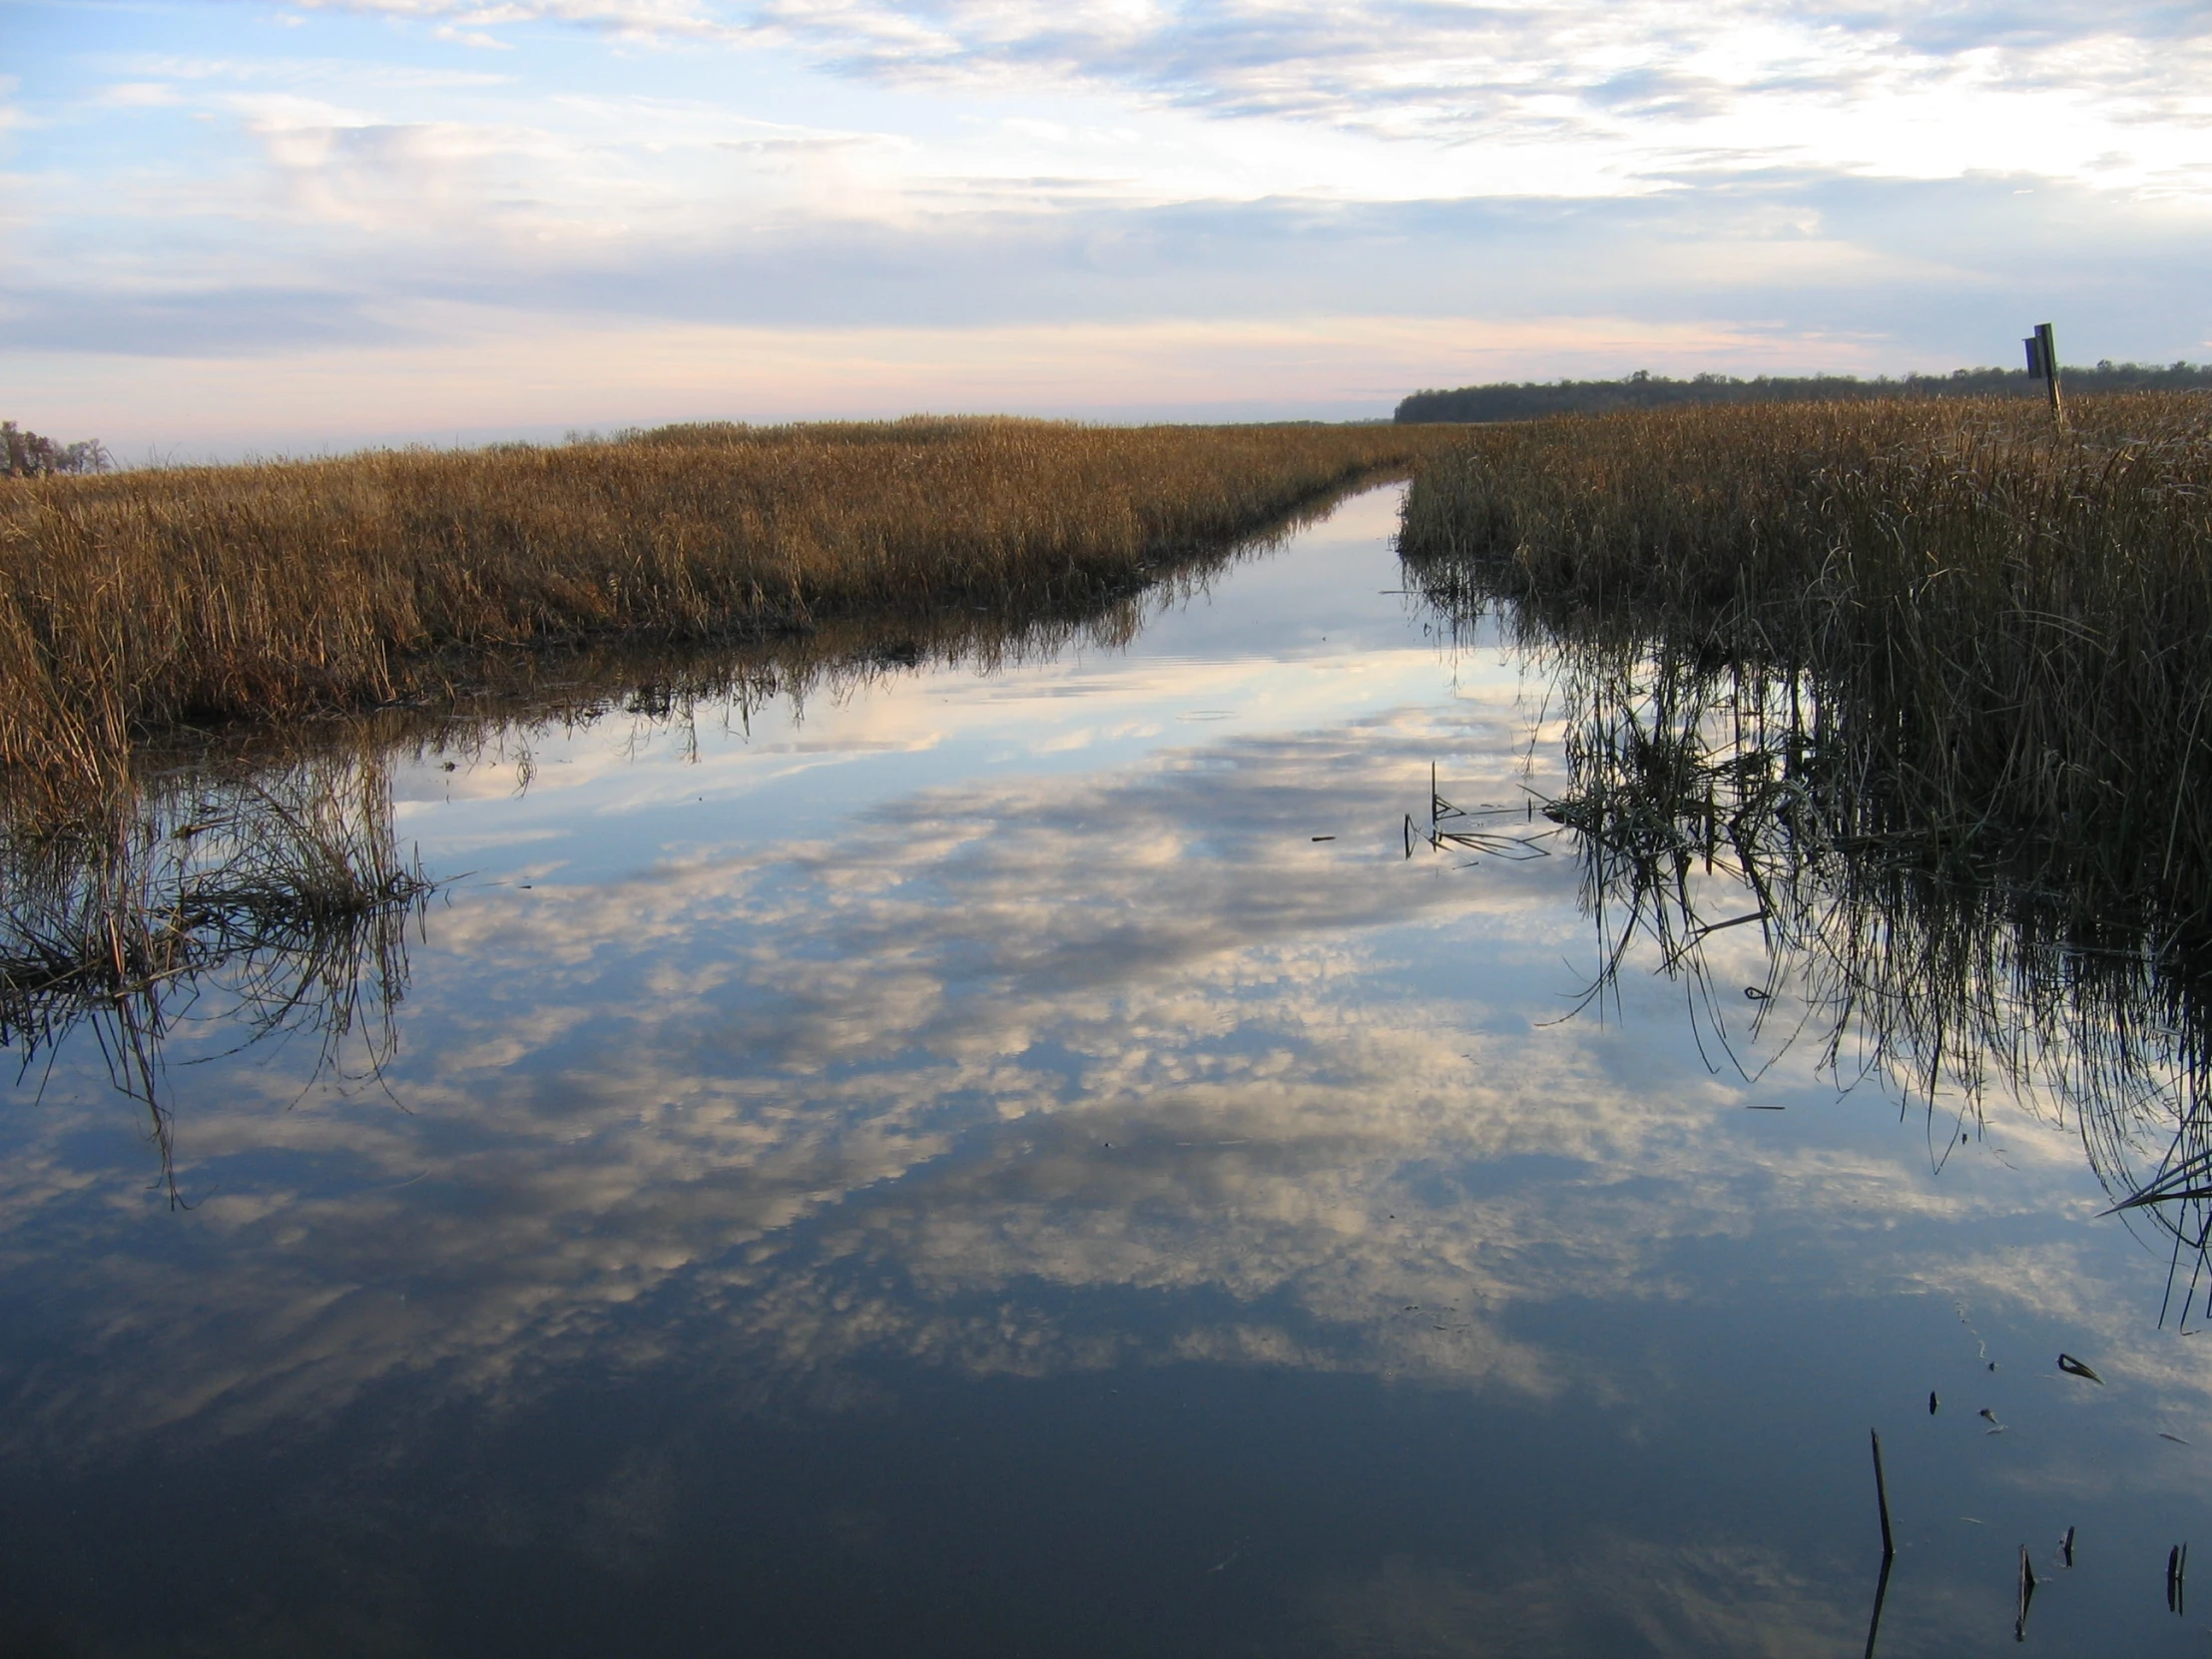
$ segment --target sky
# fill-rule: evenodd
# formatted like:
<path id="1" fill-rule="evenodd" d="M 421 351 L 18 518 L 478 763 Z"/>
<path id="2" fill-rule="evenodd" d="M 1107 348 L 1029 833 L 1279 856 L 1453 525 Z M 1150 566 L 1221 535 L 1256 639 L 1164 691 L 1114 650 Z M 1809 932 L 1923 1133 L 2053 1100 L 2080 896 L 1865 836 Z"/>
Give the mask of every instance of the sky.
<path id="1" fill-rule="evenodd" d="M 991 410 L 1109 419 L 1382 418 L 1406 391 L 1487 380 L 1657 372 L 1898 372 L 2014 361 L 2032 323 L 2053 321 L 2066 359 L 2212 357 L 2212 7 L 2168 3 L 1676 0 L 0 0 L 0 413 L 64 440 L 99 435 L 127 459 L 533 435 L 689 418 L 784 419 Z"/>

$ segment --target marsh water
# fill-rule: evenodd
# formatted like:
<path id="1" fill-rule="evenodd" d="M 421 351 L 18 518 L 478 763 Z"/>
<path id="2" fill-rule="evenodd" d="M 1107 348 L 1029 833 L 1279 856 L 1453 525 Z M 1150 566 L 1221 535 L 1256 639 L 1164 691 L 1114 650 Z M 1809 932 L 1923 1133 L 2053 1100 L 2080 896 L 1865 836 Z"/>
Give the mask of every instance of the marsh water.
<path id="1" fill-rule="evenodd" d="M 2187 1297 L 2191 1261 L 2142 1208 L 2112 1215 L 2111 1154 L 2063 1091 L 1913 1092 L 1863 1029 L 1826 1041 L 1817 988 L 1722 903 L 1696 951 L 1616 946 L 1582 838 L 1538 811 L 1572 785 L 1551 668 L 1491 625 L 1452 626 L 1420 601 L 1392 549 L 1396 491 L 1378 490 L 1287 540 L 1150 599 L 1135 634 L 1063 632 L 981 662 L 897 660 L 786 695 L 656 702 L 404 746 L 224 789 L 256 805 L 225 820 L 187 785 L 142 837 L 145 853 L 294 833 L 317 811 L 372 838 L 398 899 L 340 941 L 247 928 L 281 858 L 232 891 L 233 944 L 15 1027 L 0 1149 L 0 1652 L 66 1654 L 1861 1654 L 1884 1558 L 1868 1435 L 1881 1431 L 1897 1547 L 1874 1639 L 1881 1653 L 2201 1654 L 2212 1635 L 2168 1561 L 2206 1528 L 2212 1362 Z"/>

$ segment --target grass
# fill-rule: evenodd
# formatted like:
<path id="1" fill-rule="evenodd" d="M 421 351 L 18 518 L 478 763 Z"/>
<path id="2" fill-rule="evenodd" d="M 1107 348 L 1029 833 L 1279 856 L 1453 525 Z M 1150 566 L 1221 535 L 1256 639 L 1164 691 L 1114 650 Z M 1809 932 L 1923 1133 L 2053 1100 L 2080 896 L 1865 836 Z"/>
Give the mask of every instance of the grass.
<path id="1" fill-rule="evenodd" d="M 276 1036 L 308 1035 L 317 1047 L 311 1078 L 377 1076 L 397 1043 L 392 1014 L 406 983 L 405 927 L 419 914 L 432 886 L 398 854 L 387 774 L 377 757 L 330 755 L 238 777 L 178 774 L 101 797 L 97 808 L 45 816 L 20 801 L 0 821 L 0 1041 L 29 1076 L 76 1031 L 92 1035 L 116 1088 L 144 1106 L 172 1203 L 179 1202 L 165 1059 L 169 1036 L 182 1020 L 221 1021 L 243 1046 Z"/>
<path id="2" fill-rule="evenodd" d="M 1505 600 L 1530 624 L 1715 664 L 1756 664 L 1788 680 L 1792 696 L 1820 712 L 1820 755 L 1848 787 L 1856 833 L 1925 861 L 2003 856 L 2095 917 L 2142 910 L 2175 939 L 2212 940 L 2212 401 L 2186 393 L 2079 398 L 2064 438 L 2039 408 L 2005 400 L 1689 409 L 1537 422 L 1462 434 L 1457 450 L 1424 468 L 1408 495 L 1401 545 L 1429 596 L 1462 615 Z"/>
<path id="3" fill-rule="evenodd" d="M 2188 395 L 2080 398 L 2065 437 L 2036 408 L 2001 402 L 1688 409 L 1484 429 L 1423 470 L 1408 495 L 1401 545 L 1414 585 L 1463 624 L 1491 610 L 1546 667 L 1550 713 L 1564 720 L 1570 784 L 1547 814 L 1575 833 L 1600 944 L 1599 995 L 1635 951 L 1689 982 L 1712 1058 L 1809 1039 L 1846 1082 L 1864 1068 L 1926 1103 L 1936 1157 L 1976 1128 L 1983 1092 L 1994 1087 L 2048 1103 L 2073 1124 L 2115 1203 L 2164 1227 L 2175 1249 L 2170 1310 L 2212 1309 L 2212 403 Z M 1747 939 L 1764 951 L 1765 979 L 1745 986 Z"/>
<path id="4" fill-rule="evenodd" d="M 56 779 L 111 779 L 138 747 L 181 726 L 276 720 L 437 696 L 499 674 L 517 654 L 625 639 L 667 642 L 764 638 L 856 618 L 925 620 L 979 609 L 1042 616 L 1106 602 L 1366 475 L 1408 469 L 1439 437 L 1386 426 L 1098 427 L 1006 419 L 922 420 L 789 427 L 685 426 L 566 446 L 371 453 L 329 460 L 0 480 L 0 766 Z"/>

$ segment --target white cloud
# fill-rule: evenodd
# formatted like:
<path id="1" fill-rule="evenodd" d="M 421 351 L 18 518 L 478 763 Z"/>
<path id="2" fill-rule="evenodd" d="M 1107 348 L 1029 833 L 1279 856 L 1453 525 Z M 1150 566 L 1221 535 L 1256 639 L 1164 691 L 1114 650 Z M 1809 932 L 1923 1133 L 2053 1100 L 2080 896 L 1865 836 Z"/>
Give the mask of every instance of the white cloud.
<path id="1" fill-rule="evenodd" d="M 116 82 L 99 95 L 103 103 L 120 108 L 155 108 L 176 105 L 182 100 L 177 88 L 165 82 L 150 81 Z"/>
<path id="2" fill-rule="evenodd" d="M 257 53 L 211 29 L 204 53 L 116 52 L 80 105 L 41 98 L 37 146 L 18 140 L 5 189 L 8 375 L 52 425 L 176 441 L 166 404 L 277 441 L 511 427 L 531 408 L 559 426 L 714 412 L 855 412 L 926 406 L 1377 414 L 1418 384 L 1638 368 L 1901 370 L 2009 359 L 2025 307 L 2093 321 L 2093 355 L 2170 357 L 2202 350 L 2211 66 L 2194 16 L 2141 9 L 2044 13 L 1558 3 L 1489 6 L 831 4 L 465 5 L 395 0 L 373 53 L 320 13 L 324 52 Z M 484 380 L 430 420 L 365 415 L 464 358 L 490 366 L 524 333 L 530 378 L 557 364 L 573 371 L 549 399 Z M 1208 324 L 1216 345 L 1185 362 L 1144 356 L 1149 389 L 1112 352 L 1126 329 Z M 525 25 L 542 35 L 498 74 L 431 36 L 442 27 L 513 41 Z M 765 333 L 770 346 L 702 407 L 679 337 L 723 365 Z M 129 121 L 129 159 L 62 141 L 51 125 Z M 332 394 L 331 351 L 349 343 L 367 368 L 362 398 Z M 1365 375 L 1329 340 L 1401 331 Z M 140 359 L 148 395 L 112 387 L 89 352 Z M 622 333 L 661 368 L 657 389 L 613 345 Z M 115 86 L 169 89 L 128 111 L 100 101 Z M 795 400 L 803 352 L 824 366 Z"/>
<path id="3" fill-rule="evenodd" d="M 2201 19 L 2153 6 L 2023 13 L 1990 6 L 1933 16 L 1920 7 L 1784 8 L 1754 0 L 1718 5 L 1671 0 L 1599 5 L 1586 0 L 1454 8 L 1405 0 L 1351 9 L 1314 0 L 1183 4 L 871 3 L 867 0 L 769 0 L 761 6 L 518 4 L 486 14 L 432 0 L 359 0 L 359 9 L 578 24 L 628 34 L 792 47 L 831 71 L 901 84 L 1102 89 L 1219 117 L 1288 119 L 1382 137 L 1446 143 L 1541 172 L 1563 147 L 1584 152 L 1623 181 L 1640 173 L 1692 177 L 1732 167 L 1783 164 L 1926 177 L 2011 167 L 2084 178 L 2101 155 L 2139 182 L 2202 189 L 2212 102 L 2212 32 Z"/>

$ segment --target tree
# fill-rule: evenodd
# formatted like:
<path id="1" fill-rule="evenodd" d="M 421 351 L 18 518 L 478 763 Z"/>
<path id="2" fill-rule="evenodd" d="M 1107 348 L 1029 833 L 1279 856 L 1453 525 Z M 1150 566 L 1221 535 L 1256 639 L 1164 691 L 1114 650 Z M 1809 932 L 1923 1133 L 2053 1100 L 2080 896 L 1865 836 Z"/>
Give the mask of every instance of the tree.
<path id="1" fill-rule="evenodd" d="M 97 438 L 64 444 L 19 427 L 15 421 L 0 421 L 0 458 L 4 458 L 5 476 L 30 477 L 62 473 L 79 474 L 103 472 L 113 465 L 112 457 Z"/>

